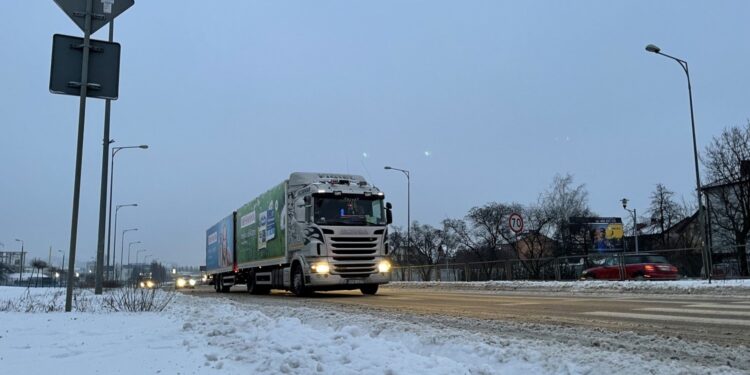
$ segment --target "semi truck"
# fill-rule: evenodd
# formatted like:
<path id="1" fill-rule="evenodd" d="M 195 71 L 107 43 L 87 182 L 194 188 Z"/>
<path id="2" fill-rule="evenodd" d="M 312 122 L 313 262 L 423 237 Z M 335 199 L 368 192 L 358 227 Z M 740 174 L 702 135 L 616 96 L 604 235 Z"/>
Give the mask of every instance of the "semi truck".
<path id="1" fill-rule="evenodd" d="M 347 174 L 294 172 L 287 179 L 234 211 L 206 230 L 206 272 L 217 293 L 227 293 L 233 285 L 246 285 L 247 291 L 253 294 L 267 294 L 273 289 L 288 290 L 300 297 L 319 290 L 359 290 L 364 294 L 375 295 L 379 286 L 389 281 L 391 268 L 388 238 L 388 224 L 392 223 L 392 205 L 384 201 L 384 193 L 360 176 Z"/>

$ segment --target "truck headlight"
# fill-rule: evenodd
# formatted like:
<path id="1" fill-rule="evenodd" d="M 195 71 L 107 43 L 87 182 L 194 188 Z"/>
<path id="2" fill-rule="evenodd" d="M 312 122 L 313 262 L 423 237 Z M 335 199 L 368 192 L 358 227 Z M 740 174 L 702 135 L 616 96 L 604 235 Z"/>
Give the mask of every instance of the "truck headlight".
<path id="1" fill-rule="evenodd" d="M 145 283 L 144 282 L 140 282 L 140 284 L 139 284 L 141 288 L 144 288 L 145 287 Z"/>
<path id="2" fill-rule="evenodd" d="M 383 260 L 378 264 L 378 268 L 379 272 L 384 273 L 389 272 L 391 268 L 391 265 L 389 261 L 385 260 Z"/>
<path id="3" fill-rule="evenodd" d="M 180 279 L 177 279 L 176 284 L 178 287 L 184 287 L 186 284 L 186 280 L 182 278 L 178 278 Z"/>
<path id="4" fill-rule="evenodd" d="M 149 281 L 146 282 L 146 286 L 149 288 L 153 288 L 154 286 L 154 282 L 149 280 Z"/>
<path id="5" fill-rule="evenodd" d="M 190 286 L 195 286 L 196 284 L 196 280 L 194 279 L 190 279 L 188 282 Z"/>
<path id="6" fill-rule="evenodd" d="M 331 272 L 330 271 L 330 266 L 325 262 L 319 262 L 311 265 L 311 269 L 313 272 L 322 274 Z"/>

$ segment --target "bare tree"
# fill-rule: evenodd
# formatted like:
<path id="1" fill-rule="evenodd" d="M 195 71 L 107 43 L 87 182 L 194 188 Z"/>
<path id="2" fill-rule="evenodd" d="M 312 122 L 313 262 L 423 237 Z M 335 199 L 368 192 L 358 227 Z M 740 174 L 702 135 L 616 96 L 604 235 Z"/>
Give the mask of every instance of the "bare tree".
<path id="1" fill-rule="evenodd" d="M 421 225 L 415 221 L 411 228 L 412 238 L 412 251 L 411 255 L 418 265 L 426 265 L 429 267 L 420 267 L 418 271 L 424 281 L 430 280 L 431 270 L 435 269 L 437 271 L 435 266 L 444 262 L 451 253 L 455 251 L 455 242 L 454 235 L 450 232 L 433 227 L 429 225 Z"/>
<path id="2" fill-rule="evenodd" d="M 658 240 L 658 244 L 661 249 L 669 248 L 672 244 L 669 236 L 668 229 L 684 218 L 681 207 L 674 200 L 674 192 L 670 191 L 665 185 L 658 183 L 650 197 L 650 205 L 646 214 L 651 218 L 651 222 L 658 226 L 659 230 Z"/>
<path id="3" fill-rule="evenodd" d="M 733 245 L 742 276 L 748 276 L 747 249 L 748 234 L 750 230 L 750 183 L 747 176 L 743 176 L 741 172 L 741 163 L 750 159 L 750 120 L 745 126 L 726 129 L 707 146 L 704 159 L 708 177 L 712 181 L 711 185 L 718 187 L 708 190 L 711 223 L 720 229 L 718 236 L 724 236 L 727 241 Z"/>
<path id="4" fill-rule="evenodd" d="M 584 184 L 575 185 L 573 176 L 569 173 L 564 175 L 556 175 L 549 187 L 539 198 L 539 206 L 544 212 L 544 216 L 550 219 L 550 224 L 545 226 L 543 234 L 563 244 L 564 249 L 570 250 L 572 245 L 571 234 L 569 231 L 570 217 L 583 217 L 596 215 L 590 209 L 588 205 L 588 192 Z"/>
<path id="5" fill-rule="evenodd" d="M 35 287 L 38 287 L 39 282 L 39 278 L 43 270 L 48 267 L 47 262 L 37 258 L 34 258 L 31 263 L 32 267 L 36 272 L 37 276 L 36 278 Z"/>
<path id="6" fill-rule="evenodd" d="M 541 206 L 533 205 L 522 209 L 517 212 L 523 216 L 525 229 L 523 233 L 510 236 L 510 231 L 503 231 L 505 240 L 510 244 L 524 268 L 528 273 L 530 278 L 537 279 L 542 278 L 542 272 L 544 267 L 553 261 L 557 247 L 556 242 L 544 234 L 550 232 L 549 228 L 554 222 L 554 217 L 549 216 L 548 212 Z"/>
<path id="7" fill-rule="evenodd" d="M 443 222 L 445 230 L 454 237 L 459 246 L 459 250 L 470 255 L 470 260 L 480 262 L 480 271 L 486 279 L 491 278 L 496 264 L 490 262 L 512 258 L 502 251 L 502 246 L 510 236 L 507 219 L 511 213 L 521 211 L 523 207 L 519 204 L 507 204 L 492 202 L 480 207 L 473 207 L 463 220 L 459 219 L 447 219 Z"/>

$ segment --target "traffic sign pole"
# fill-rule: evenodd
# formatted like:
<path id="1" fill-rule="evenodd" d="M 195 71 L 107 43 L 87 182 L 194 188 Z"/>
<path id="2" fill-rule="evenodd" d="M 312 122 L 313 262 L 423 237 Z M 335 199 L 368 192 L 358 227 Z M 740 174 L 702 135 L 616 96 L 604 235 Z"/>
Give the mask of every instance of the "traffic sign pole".
<path id="1" fill-rule="evenodd" d="M 87 0 L 86 5 L 84 33 L 84 40 L 82 48 L 83 56 L 81 71 L 80 93 L 79 118 L 76 159 L 73 206 L 71 224 L 70 248 L 66 295 L 65 311 L 69 313 L 72 309 L 72 297 L 74 282 L 78 218 L 80 190 L 81 171 L 83 148 L 86 102 L 87 98 L 90 43 L 93 0 Z"/>
<path id="2" fill-rule="evenodd" d="M 98 295 L 102 294 L 103 284 L 104 248 L 104 242 L 106 222 L 106 201 L 108 188 L 107 183 L 107 178 L 109 161 L 110 127 L 110 118 L 111 100 L 106 98 L 105 107 L 102 166 L 102 170 L 100 194 L 99 225 L 96 264 L 95 287 L 95 294 Z M 113 28 L 114 20 L 111 20 L 109 26 L 109 42 L 113 43 Z"/>

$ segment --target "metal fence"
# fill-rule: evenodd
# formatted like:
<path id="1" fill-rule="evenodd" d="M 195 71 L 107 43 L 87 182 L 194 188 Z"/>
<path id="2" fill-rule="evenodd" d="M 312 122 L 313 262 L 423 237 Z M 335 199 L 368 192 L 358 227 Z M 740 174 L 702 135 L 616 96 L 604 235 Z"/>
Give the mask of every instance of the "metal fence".
<path id="1" fill-rule="evenodd" d="M 427 265 L 395 266 L 391 274 L 391 281 L 479 281 L 502 280 L 579 280 L 584 270 L 605 264 L 610 258 L 613 263 L 625 264 L 621 261 L 626 257 L 637 253 L 605 253 L 525 260 L 519 259 L 512 259 L 484 262 L 448 263 Z M 685 249 L 655 250 L 646 253 L 663 256 L 671 264 L 678 268 L 680 277 L 694 278 L 705 277 L 702 251 L 696 247 Z M 713 249 L 713 278 L 740 278 L 740 269 L 734 253 L 725 249 Z"/>

